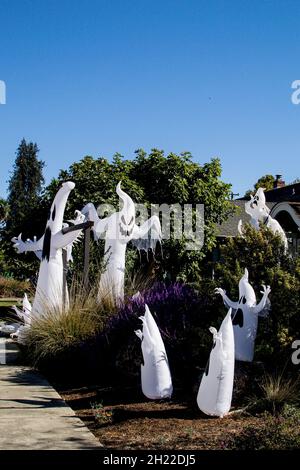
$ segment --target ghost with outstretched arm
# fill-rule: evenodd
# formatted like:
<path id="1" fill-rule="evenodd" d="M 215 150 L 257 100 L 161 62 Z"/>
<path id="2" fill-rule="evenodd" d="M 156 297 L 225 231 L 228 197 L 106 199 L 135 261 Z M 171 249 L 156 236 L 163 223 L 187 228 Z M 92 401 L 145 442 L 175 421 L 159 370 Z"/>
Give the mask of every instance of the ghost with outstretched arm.
<path id="1" fill-rule="evenodd" d="M 101 276 L 99 284 L 99 299 L 111 293 L 118 302 L 124 298 L 124 281 L 126 252 L 127 244 L 131 241 L 135 247 L 141 250 L 155 249 L 156 243 L 161 241 L 161 226 L 158 216 L 153 216 L 146 221 L 140 226 L 135 223 L 136 217 L 135 205 L 132 199 L 121 188 L 120 181 L 116 187 L 116 191 L 123 204 L 123 206 L 120 211 L 114 213 L 107 217 L 100 219 L 94 206 L 92 203 L 87 204 L 81 211 L 86 217 L 86 218 L 94 223 L 93 230 L 96 240 L 104 236 L 105 240 L 104 255 L 104 271 Z"/>
<path id="2" fill-rule="evenodd" d="M 37 315 L 42 315 L 51 310 L 56 310 L 61 311 L 68 306 L 64 305 L 63 298 L 68 304 L 68 297 L 67 292 L 63 293 L 63 267 L 62 250 L 74 243 L 82 233 L 82 227 L 66 233 L 63 222 L 64 213 L 67 201 L 70 193 L 76 185 L 71 181 L 62 183 L 54 199 L 50 209 L 44 235 L 38 241 L 35 236 L 34 241 L 28 240 L 24 242 L 21 235 L 12 239 L 14 246 L 19 253 L 34 251 L 41 260 L 35 295 L 32 307 L 32 316 Z M 76 223 L 79 225 L 83 217 L 79 217 Z"/>
<path id="3" fill-rule="evenodd" d="M 250 195 L 250 201 L 247 201 L 245 205 L 245 211 L 251 218 L 251 224 L 256 230 L 260 230 L 261 223 L 262 224 L 271 230 L 275 234 L 279 235 L 284 245 L 285 251 L 286 253 L 288 250 L 288 240 L 284 230 L 281 226 L 279 222 L 270 215 L 270 210 L 267 205 L 264 189 L 259 187 L 255 195 Z M 238 226 L 239 235 L 243 235 L 243 225 L 240 219 Z"/>
<path id="4" fill-rule="evenodd" d="M 232 309 L 232 320 L 234 332 L 235 344 L 235 356 L 237 360 L 252 362 L 254 355 L 254 351 L 258 322 L 258 316 L 264 317 L 268 315 L 270 308 L 269 293 L 270 295 L 271 290 L 269 286 L 263 286 L 262 297 L 261 301 L 257 304 L 255 292 L 249 281 L 249 274 L 247 268 L 239 283 L 239 301 L 232 301 L 226 294 L 225 290 L 218 288 L 214 291 L 221 295 L 226 306 Z"/>

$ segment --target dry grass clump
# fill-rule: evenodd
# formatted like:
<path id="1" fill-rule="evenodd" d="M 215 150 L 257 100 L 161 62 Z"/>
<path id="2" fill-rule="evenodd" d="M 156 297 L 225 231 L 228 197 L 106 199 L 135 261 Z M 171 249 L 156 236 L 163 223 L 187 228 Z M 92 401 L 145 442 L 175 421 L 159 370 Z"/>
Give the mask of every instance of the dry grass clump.
<path id="1" fill-rule="evenodd" d="M 27 336 L 27 346 L 34 363 L 36 363 L 45 358 L 55 357 L 63 352 L 77 347 L 101 333 L 107 319 L 116 312 L 117 306 L 111 295 L 106 295 L 99 301 L 97 296 L 98 290 L 98 283 L 86 290 L 81 282 L 75 281 L 72 285 L 70 292 L 69 308 L 63 311 L 59 309 L 50 309 L 45 308 L 44 314 L 38 317 L 32 319 L 32 324 Z"/>
<path id="2" fill-rule="evenodd" d="M 31 284 L 27 281 L 20 281 L 12 278 L 0 276 L 0 298 L 19 298 L 23 297 L 25 291 L 26 292 L 28 293 L 31 292 L 32 288 Z"/>

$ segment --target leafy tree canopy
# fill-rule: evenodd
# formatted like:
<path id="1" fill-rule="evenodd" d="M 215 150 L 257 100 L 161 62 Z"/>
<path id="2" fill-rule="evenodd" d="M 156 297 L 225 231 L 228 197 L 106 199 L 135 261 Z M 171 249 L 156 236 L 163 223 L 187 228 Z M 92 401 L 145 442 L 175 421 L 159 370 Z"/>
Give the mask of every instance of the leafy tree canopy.
<path id="1" fill-rule="evenodd" d="M 199 275 L 200 262 L 204 255 L 214 247 L 216 242 L 215 225 L 224 221 L 232 211 L 232 207 L 229 201 L 231 186 L 220 179 L 222 171 L 220 161 L 217 157 L 206 163 L 200 164 L 192 160 L 192 156 L 188 151 L 180 154 L 170 153 L 166 156 L 163 150 L 154 149 L 148 154 L 142 149 L 138 149 L 133 159 L 126 159 L 120 154 L 115 154 L 111 162 L 103 157 L 94 158 L 86 155 L 81 161 L 73 163 L 67 170 L 62 170 L 57 179 L 53 180 L 45 192 L 44 199 L 49 205 L 62 179 L 75 181 L 76 186 L 69 200 L 66 218 L 72 218 L 75 210 L 80 209 L 88 202 L 93 202 L 96 207 L 102 203 L 109 203 L 117 207 L 118 197 L 115 190 L 117 184 L 121 179 L 123 188 L 136 203 L 155 204 L 205 204 L 205 246 L 201 252 L 186 252 L 184 240 L 164 242 L 164 258 L 162 262 L 162 270 L 169 276 L 187 280 Z"/>
<path id="2" fill-rule="evenodd" d="M 250 194 L 252 194 L 257 191 L 258 188 L 263 188 L 267 191 L 273 189 L 275 181 L 275 177 L 272 175 L 268 174 L 259 178 L 257 182 L 254 184 L 254 188 L 253 190 L 249 190 L 245 193 L 245 197 L 249 197 L 250 199 Z"/>

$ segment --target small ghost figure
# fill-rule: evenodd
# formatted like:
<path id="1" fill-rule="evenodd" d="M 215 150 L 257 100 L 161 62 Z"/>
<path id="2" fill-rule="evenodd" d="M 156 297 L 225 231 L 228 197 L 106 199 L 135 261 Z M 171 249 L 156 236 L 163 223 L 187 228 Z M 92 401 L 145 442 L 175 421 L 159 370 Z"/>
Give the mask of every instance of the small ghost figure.
<path id="1" fill-rule="evenodd" d="M 86 215 L 87 220 L 94 221 L 93 232 L 97 241 L 103 233 L 105 236 L 105 241 L 104 256 L 105 270 L 101 276 L 99 284 L 98 298 L 100 299 L 111 293 L 113 298 L 118 302 L 123 300 L 124 296 L 124 286 L 125 264 L 126 252 L 127 244 L 131 241 L 136 248 L 146 250 L 150 249 L 154 250 L 157 242 L 160 242 L 162 237 L 159 218 L 155 215 L 150 218 L 140 226 L 136 225 L 136 216 L 135 205 L 132 199 L 121 188 L 121 183 L 119 182 L 116 188 L 116 192 L 123 203 L 122 209 L 102 219 L 99 218 L 96 209 L 92 203 L 87 204 L 81 212 Z"/>
<path id="2" fill-rule="evenodd" d="M 246 268 L 245 272 L 239 283 L 239 301 L 235 302 L 230 300 L 223 289 L 218 288 L 214 291 L 221 295 L 225 304 L 228 308 L 232 308 L 232 320 L 234 332 L 235 344 L 235 356 L 236 360 L 249 362 L 253 362 L 255 342 L 257 332 L 258 316 L 264 317 L 268 315 L 270 308 L 270 302 L 268 298 L 271 291 L 270 287 L 263 286 L 262 297 L 261 301 L 257 305 L 256 296 L 253 288 L 249 282 L 249 274 Z"/>
<path id="3" fill-rule="evenodd" d="M 279 222 L 270 215 L 270 210 L 266 204 L 266 200 L 263 188 L 259 188 L 254 196 L 252 194 L 250 197 L 251 199 L 245 205 L 245 211 L 251 218 L 251 223 L 258 231 L 260 228 L 260 223 L 264 224 L 267 227 L 275 234 L 280 235 L 286 251 L 288 250 L 288 241 L 285 233 Z M 242 221 L 240 221 L 238 228 L 240 234 L 243 235 L 242 225 Z"/>
<path id="4" fill-rule="evenodd" d="M 222 323 L 218 333 L 212 326 L 209 330 L 213 335 L 213 345 L 207 365 L 201 381 L 197 397 L 197 402 L 199 409 L 207 415 L 223 417 L 230 411 L 232 398 L 234 375 L 235 356 L 234 349 L 234 335 L 230 309 Z"/>
<path id="5" fill-rule="evenodd" d="M 172 396 L 173 388 L 170 370 L 164 344 L 160 332 L 154 319 L 147 305 L 145 305 L 145 312 L 144 316 L 140 318 L 143 323 L 142 331 L 140 330 L 135 331 L 136 335 L 141 339 L 142 351 L 144 363 L 141 366 L 141 381 L 143 394 L 148 398 L 153 400 L 170 398 Z"/>
<path id="6" fill-rule="evenodd" d="M 31 315 L 32 307 L 26 293 L 24 293 L 24 295 L 22 303 L 22 310 L 21 310 L 16 306 L 12 307 L 16 314 L 19 318 L 24 324 L 30 326 L 31 322 Z"/>
<path id="7" fill-rule="evenodd" d="M 22 306 L 22 310 L 15 306 L 12 307 L 16 314 L 23 323 L 17 328 L 15 332 L 11 333 L 10 336 L 12 339 L 16 339 L 20 344 L 26 344 L 26 336 L 30 329 L 32 317 L 31 315 L 32 307 L 26 293 L 25 292 L 23 299 Z"/>

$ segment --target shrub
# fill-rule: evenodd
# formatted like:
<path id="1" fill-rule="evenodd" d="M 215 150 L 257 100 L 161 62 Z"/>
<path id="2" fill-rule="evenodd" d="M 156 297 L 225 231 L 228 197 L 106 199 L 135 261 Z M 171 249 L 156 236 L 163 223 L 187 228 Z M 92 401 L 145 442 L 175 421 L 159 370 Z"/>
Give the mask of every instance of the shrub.
<path id="1" fill-rule="evenodd" d="M 20 281 L 13 278 L 7 277 L 2 277 L 1 275 L 0 280 L 0 297 L 5 298 L 19 298 L 23 297 L 23 296 L 25 292 L 27 293 L 31 292 L 32 288 L 31 284 L 27 281 Z"/>
<path id="2" fill-rule="evenodd" d="M 283 372 L 278 374 L 265 374 L 260 385 L 260 395 L 252 400 L 250 402 L 250 410 L 258 412 L 267 411 L 275 415 L 280 414 L 286 405 L 294 405 L 300 402 L 300 383 L 298 377 L 297 379 L 284 377 Z"/>
<path id="3" fill-rule="evenodd" d="M 73 360 L 72 356 L 81 353 L 84 349 L 89 348 L 97 336 L 103 329 L 106 319 L 110 315 L 116 310 L 116 306 L 113 300 L 108 296 L 100 303 L 97 300 L 97 291 L 98 285 L 96 282 L 95 287 L 86 291 L 81 283 L 75 282 L 71 288 L 69 309 L 62 312 L 58 309 L 45 310 L 44 314 L 33 319 L 28 335 L 27 347 L 31 361 L 37 366 L 41 368 L 48 366 L 54 371 L 59 361 L 66 365 L 72 365 Z M 79 367 L 79 376 L 81 372 Z"/>
<path id="4" fill-rule="evenodd" d="M 223 306 L 216 307 L 216 298 L 213 293 L 215 285 L 211 282 L 207 283 L 198 291 L 191 287 L 181 283 L 166 284 L 158 282 L 142 291 L 140 295 L 126 298 L 122 306 L 118 308 L 108 297 L 101 304 L 97 303 L 97 282 L 87 295 L 78 285 L 70 291 L 70 309 L 63 313 L 56 311 L 47 312 L 33 322 L 28 339 L 28 349 L 31 361 L 43 371 L 56 380 L 76 382 L 86 380 L 113 385 L 120 384 L 131 386 L 140 383 L 140 366 L 142 358 L 140 341 L 133 332 L 142 326 L 138 316 L 145 314 L 145 302 L 149 307 L 161 331 L 167 352 L 175 386 L 186 391 L 198 385 L 202 370 L 205 366 L 212 344 L 212 339 L 208 329 L 211 325 L 218 327 L 227 312 Z M 146 286 L 148 281 L 139 283 L 140 286 Z"/>
<path id="5" fill-rule="evenodd" d="M 246 266 L 249 270 L 250 282 L 253 286 L 259 300 L 259 294 L 262 284 L 271 285 L 271 311 L 268 318 L 259 320 L 258 332 L 256 342 L 255 360 L 264 361 L 268 364 L 273 365 L 274 361 L 284 364 L 290 355 L 292 342 L 300 337 L 300 258 L 293 258 L 285 254 L 281 239 L 266 228 L 262 227 L 260 231 L 256 231 L 253 227 L 246 225 L 243 237 L 230 238 L 221 248 L 221 260 L 216 266 L 216 275 L 218 279 L 218 286 L 225 288 L 230 298 L 238 300 L 238 284 Z"/>
<path id="6" fill-rule="evenodd" d="M 140 296 L 129 298 L 126 303 L 117 314 L 110 318 L 104 330 L 107 343 L 107 353 L 110 358 L 110 365 L 114 370 L 114 374 L 120 380 L 130 381 L 139 379 L 142 358 L 140 342 L 133 331 L 141 327 L 139 316 L 144 314 L 146 302 L 161 331 L 166 348 L 171 370 L 175 383 L 182 388 L 189 388 L 199 383 L 201 369 L 205 367 L 212 342 L 211 335 L 208 331 L 209 326 L 213 325 L 218 327 L 227 312 L 223 306 L 216 307 L 213 291 L 215 286 L 212 282 L 207 283 L 198 291 L 191 287 L 181 283 L 175 283 L 167 284 L 159 282 L 154 284 L 150 289 L 141 292 Z"/>
<path id="7" fill-rule="evenodd" d="M 265 414 L 262 423 L 256 426 L 250 426 L 236 434 L 234 437 L 230 436 L 227 440 L 223 441 L 221 446 L 223 449 L 236 450 L 298 450 L 300 445 L 300 435 L 299 426 L 300 424 L 299 413 L 292 416 L 283 415 L 275 417 L 267 414 Z"/>
<path id="8" fill-rule="evenodd" d="M 95 419 L 98 425 L 102 426 L 105 425 L 112 424 L 113 420 L 113 410 L 106 409 L 103 405 L 102 403 L 92 402 L 91 405 Z"/>

